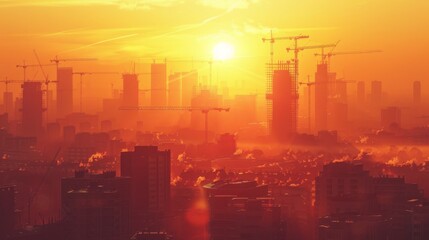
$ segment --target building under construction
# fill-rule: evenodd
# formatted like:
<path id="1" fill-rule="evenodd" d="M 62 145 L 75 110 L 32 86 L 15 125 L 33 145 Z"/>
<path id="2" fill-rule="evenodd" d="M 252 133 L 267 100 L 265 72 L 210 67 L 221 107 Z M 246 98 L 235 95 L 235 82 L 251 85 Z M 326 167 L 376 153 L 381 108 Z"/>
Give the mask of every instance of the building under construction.
<path id="1" fill-rule="evenodd" d="M 32 136 L 37 137 L 42 131 L 43 112 L 42 97 L 41 82 L 24 82 L 22 85 L 23 92 L 22 113 L 22 128 L 24 136 Z"/>
<path id="2" fill-rule="evenodd" d="M 294 64 L 291 64 L 289 61 L 285 62 L 280 61 L 276 63 L 267 63 L 267 91 L 266 96 L 267 102 L 268 126 L 271 136 L 280 141 L 290 140 L 297 132 L 297 102 L 298 98 L 297 87 L 297 83 L 294 72 Z"/>

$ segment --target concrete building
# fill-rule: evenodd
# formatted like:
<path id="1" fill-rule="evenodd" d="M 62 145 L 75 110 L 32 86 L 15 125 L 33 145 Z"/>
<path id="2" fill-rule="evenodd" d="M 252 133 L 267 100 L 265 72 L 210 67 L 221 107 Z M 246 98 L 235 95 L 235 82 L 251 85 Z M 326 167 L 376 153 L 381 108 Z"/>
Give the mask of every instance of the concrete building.
<path id="1" fill-rule="evenodd" d="M 70 67 L 62 67 L 57 69 L 57 91 L 56 95 L 57 101 L 57 117 L 62 117 L 73 112 L 73 69 Z"/>
<path id="2" fill-rule="evenodd" d="M 320 173 L 316 178 L 316 186 L 315 205 L 317 216 L 322 217 L 334 214 L 351 213 L 362 214 L 370 211 L 373 206 L 372 198 L 374 193 L 372 183 L 372 179 L 367 171 L 363 170 L 363 165 L 346 162 L 338 162 L 325 165 Z"/>
<path id="3" fill-rule="evenodd" d="M 161 230 L 163 226 L 163 218 L 168 210 L 170 197 L 170 151 L 161 151 L 155 146 L 136 146 L 134 151 L 124 152 L 121 153 L 121 177 L 132 177 L 132 200 L 131 204 L 132 212 L 133 230 L 137 231 L 140 229 Z"/>
<path id="4" fill-rule="evenodd" d="M 121 240 L 129 238 L 130 232 L 130 209 L 131 179 L 127 177 L 116 177 L 114 172 L 106 172 L 102 174 L 93 175 L 85 171 L 77 171 L 74 177 L 67 178 L 63 178 L 61 182 L 61 193 L 62 215 L 64 222 L 66 234 L 65 239 L 72 240 L 92 240 L 96 239 L 111 240 Z"/>
<path id="5" fill-rule="evenodd" d="M 167 104 L 167 81 L 166 64 L 158 64 L 154 63 L 152 64 L 151 65 L 151 106 L 155 106 L 157 107 L 162 106 L 166 106 Z"/>
<path id="6" fill-rule="evenodd" d="M 188 72 L 183 72 L 182 75 L 182 105 L 185 106 L 190 106 L 192 98 L 197 94 L 198 80 L 198 72 L 195 70 Z"/>
<path id="7" fill-rule="evenodd" d="M 378 107 L 382 102 L 382 82 L 380 81 L 372 81 L 371 86 L 371 102 L 372 104 L 376 104 Z"/>
<path id="8" fill-rule="evenodd" d="M 315 126 L 316 132 L 319 131 L 328 130 L 328 100 L 329 90 L 328 85 L 330 77 L 328 71 L 328 67 L 326 63 L 317 65 L 317 70 L 315 74 L 315 104 L 314 102 L 315 110 Z"/>
<path id="9" fill-rule="evenodd" d="M 297 132 L 297 97 L 296 88 L 289 70 L 274 70 L 273 76 L 272 95 L 272 126 L 271 133 L 274 138 L 280 141 L 291 140 Z"/>
<path id="10" fill-rule="evenodd" d="M 414 81 L 413 84 L 413 103 L 416 104 L 420 104 L 421 102 L 421 82 L 419 81 Z"/>
<path id="11" fill-rule="evenodd" d="M 366 102 L 366 95 L 365 82 L 363 81 L 359 81 L 357 84 L 357 102 L 360 106 L 361 105 Z"/>
<path id="12" fill-rule="evenodd" d="M 258 240 L 262 239 L 279 240 L 285 239 L 286 225 L 281 216 L 281 211 L 280 207 L 272 203 L 273 199 L 265 198 L 240 198 L 232 195 L 225 195 L 221 196 L 209 197 L 210 220 L 209 227 L 210 239 L 215 240 Z"/>
<path id="13" fill-rule="evenodd" d="M 11 186 L 3 186 L 1 187 L 0 188 L 0 239 L 4 239 L 5 237 L 13 232 L 15 224 L 15 188 Z"/>
<path id="14" fill-rule="evenodd" d="M 390 127 L 393 125 L 395 125 L 399 127 L 401 126 L 401 109 L 397 107 L 386 107 L 388 108 L 381 109 L 380 114 L 381 122 L 381 126 L 384 127 Z"/>
<path id="15" fill-rule="evenodd" d="M 180 73 L 174 73 L 169 76 L 168 83 L 168 106 L 180 106 L 182 102 L 182 94 L 181 96 L 182 91 L 181 86 L 182 88 L 182 74 Z"/>
<path id="16" fill-rule="evenodd" d="M 42 93 L 41 86 L 41 82 L 24 82 L 22 85 L 23 90 L 22 113 L 22 133 L 27 136 L 31 136 L 38 137 L 42 132 L 43 128 L 42 124 L 43 116 Z"/>

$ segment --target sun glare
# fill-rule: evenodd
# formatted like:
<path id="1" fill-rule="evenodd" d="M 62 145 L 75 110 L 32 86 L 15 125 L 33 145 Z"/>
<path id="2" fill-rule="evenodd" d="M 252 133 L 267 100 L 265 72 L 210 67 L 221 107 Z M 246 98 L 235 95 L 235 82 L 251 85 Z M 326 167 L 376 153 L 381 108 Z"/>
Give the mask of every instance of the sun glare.
<path id="1" fill-rule="evenodd" d="M 217 44 L 216 44 L 213 49 L 213 58 L 216 60 L 227 60 L 232 58 L 234 54 L 234 47 L 230 44 L 225 42 L 221 42 Z"/>

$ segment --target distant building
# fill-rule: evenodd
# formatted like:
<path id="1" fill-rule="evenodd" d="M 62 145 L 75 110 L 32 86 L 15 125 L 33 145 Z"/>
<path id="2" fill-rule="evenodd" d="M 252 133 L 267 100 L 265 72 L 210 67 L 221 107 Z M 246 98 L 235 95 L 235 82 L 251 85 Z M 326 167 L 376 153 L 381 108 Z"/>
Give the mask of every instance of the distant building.
<path id="1" fill-rule="evenodd" d="M 315 125 L 316 131 L 328 130 L 328 104 L 329 88 L 328 84 L 329 84 L 330 75 L 328 71 L 328 67 L 326 63 L 317 65 L 317 70 L 315 76 Z"/>
<path id="2" fill-rule="evenodd" d="M 209 229 L 210 239 L 215 240 L 258 240 L 262 239 L 279 240 L 283 240 L 286 232 L 286 225 L 281 216 L 281 210 L 279 206 L 272 204 L 273 199 L 265 198 L 261 199 L 245 198 L 224 195 L 211 197 L 209 199 L 210 218 Z"/>
<path id="3" fill-rule="evenodd" d="M 31 136 L 35 137 L 39 136 L 42 132 L 43 128 L 42 124 L 43 116 L 42 93 L 41 86 L 41 82 L 25 82 L 22 84 L 23 92 L 22 115 L 22 126 L 23 134 L 27 136 Z"/>
<path id="4" fill-rule="evenodd" d="M 3 95 L 4 110 L 8 115 L 10 119 L 13 119 L 15 114 L 14 114 L 13 97 L 13 93 L 11 92 L 4 92 Z"/>
<path id="5" fill-rule="evenodd" d="M 92 240 L 96 239 L 111 240 L 120 240 L 127 239 L 130 235 L 130 208 L 131 186 L 131 179 L 127 177 L 116 177 L 114 172 L 106 172 L 102 174 L 93 175 L 85 171 L 77 171 L 74 177 L 68 178 L 63 178 L 61 182 L 61 193 L 62 215 L 64 221 L 67 240 Z"/>
<path id="6" fill-rule="evenodd" d="M 220 195 L 233 195 L 239 197 L 254 197 L 252 198 L 260 197 L 264 197 L 268 196 L 268 185 L 258 185 L 256 181 L 217 181 L 204 185 L 203 187 L 206 193 L 209 197 Z"/>
<path id="7" fill-rule="evenodd" d="M 365 82 L 363 81 L 359 81 L 357 84 L 357 101 L 358 105 L 362 105 L 366 101 L 366 97 Z"/>
<path id="8" fill-rule="evenodd" d="M 121 176 L 132 178 L 132 202 L 131 202 L 133 226 L 133 230 L 137 231 L 143 229 L 158 230 L 162 229 L 163 224 L 163 219 L 169 208 L 170 194 L 170 151 L 160 151 L 157 146 L 136 146 L 134 151 L 126 152 L 121 152 Z"/>
<path id="9" fill-rule="evenodd" d="M 57 117 L 62 117 L 73 112 L 73 69 L 70 67 L 60 67 L 57 71 L 57 90 L 56 94 L 57 100 Z"/>
<path id="10" fill-rule="evenodd" d="M 0 239 L 5 239 L 5 237 L 13 232 L 15 225 L 15 188 L 11 186 L 3 186 L 1 187 L 0 188 Z"/>
<path id="11" fill-rule="evenodd" d="M 163 106 L 167 106 L 167 81 L 166 64 L 158 64 L 155 63 L 151 64 L 151 106 L 157 106 L 155 107 Z"/>
<path id="12" fill-rule="evenodd" d="M 181 106 L 182 100 L 182 94 L 181 96 L 182 88 L 181 90 L 182 84 L 182 74 L 180 73 L 174 73 L 169 76 L 168 83 L 168 105 L 171 106 Z"/>
<path id="13" fill-rule="evenodd" d="M 382 102 L 382 82 L 380 81 L 372 81 L 371 86 L 371 102 L 372 104 L 376 104 L 378 107 Z"/>
<path id="14" fill-rule="evenodd" d="M 384 127 L 390 127 L 393 125 L 395 125 L 399 127 L 401 126 L 401 109 L 397 107 L 388 107 L 380 110 L 381 120 L 381 126 Z"/>
<path id="15" fill-rule="evenodd" d="M 183 72 L 182 75 L 181 89 L 182 95 L 181 100 L 182 98 L 182 103 L 181 101 L 182 106 L 190 106 L 191 104 L 192 98 L 197 94 L 198 80 L 198 72 L 195 70 L 194 70 L 187 72 Z"/>
<path id="16" fill-rule="evenodd" d="M 346 162 L 338 162 L 325 165 L 320 173 L 316 178 L 316 186 L 315 205 L 317 216 L 322 217 L 333 214 L 352 213 L 360 214 L 367 213 L 373 206 L 373 194 L 372 179 L 367 171 L 363 170 L 363 165 Z"/>
<path id="17" fill-rule="evenodd" d="M 289 70 L 274 70 L 273 76 L 272 95 L 272 124 L 271 135 L 276 139 L 280 141 L 291 140 L 297 132 L 297 95 L 296 88 Z"/>
<path id="18" fill-rule="evenodd" d="M 420 104 L 421 102 L 421 82 L 419 81 L 414 81 L 413 84 L 413 100 L 414 104 Z"/>

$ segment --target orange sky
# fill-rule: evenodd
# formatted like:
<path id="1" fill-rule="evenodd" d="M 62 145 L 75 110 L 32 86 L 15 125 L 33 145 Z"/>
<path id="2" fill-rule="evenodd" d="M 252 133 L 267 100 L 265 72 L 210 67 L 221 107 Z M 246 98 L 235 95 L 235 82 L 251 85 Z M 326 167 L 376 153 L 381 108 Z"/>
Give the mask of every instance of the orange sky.
<path id="1" fill-rule="evenodd" d="M 364 55 L 344 56 L 333 58 L 333 70 L 350 80 L 384 80 L 386 89 L 396 92 L 411 91 L 411 82 L 415 80 L 426 80 L 429 76 L 428 63 L 429 49 L 426 45 L 429 41 L 429 2 L 424 0 L 407 1 L 403 0 L 363 0 L 349 1 L 325 0 L 142 0 L 0 0 L 0 78 L 22 78 L 22 71 L 14 66 L 25 59 L 29 63 L 37 63 L 32 50 L 36 49 L 43 63 L 56 55 L 63 57 L 97 57 L 97 62 L 73 64 L 77 71 L 130 71 L 133 61 L 137 61 L 137 70 L 143 72 L 148 70 L 147 61 L 139 58 L 157 57 L 184 58 L 209 58 L 214 45 L 222 40 L 234 44 L 236 58 L 217 67 L 216 78 L 226 82 L 238 92 L 248 92 L 263 93 L 265 88 L 264 63 L 268 59 L 269 45 L 262 43 L 261 38 L 268 35 L 271 28 L 276 36 L 287 36 L 297 34 L 309 34 L 311 39 L 302 41 L 302 45 L 309 45 L 340 42 L 336 51 L 382 49 L 383 53 Z M 307 75 L 314 76 L 316 60 L 314 56 L 315 50 L 306 50 L 301 55 L 302 70 L 301 75 L 305 80 Z M 288 42 L 278 42 L 276 46 L 276 56 L 285 59 Z M 110 81 L 120 88 L 120 80 L 112 76 L 92 77 L 99 81 Z M 87 83 L 90 88 L 104 88 L 109 95 L 110 84 L 95 82 Z M 172 66 L 169 71 L 188 70 L 190 65 Z M 41 80 L 43 74 L 32 68 L 28 74 Z M 55 79 L 55 73 L 47 68 L 51 79 Z"/>

